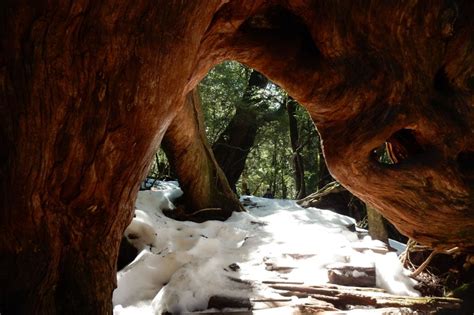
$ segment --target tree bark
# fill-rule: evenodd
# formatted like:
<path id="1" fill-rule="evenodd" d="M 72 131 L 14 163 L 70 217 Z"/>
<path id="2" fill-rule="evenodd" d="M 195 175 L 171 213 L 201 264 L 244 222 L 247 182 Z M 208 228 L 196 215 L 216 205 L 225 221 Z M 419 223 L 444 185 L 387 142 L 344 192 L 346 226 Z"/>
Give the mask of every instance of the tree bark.
<path id="1" fill-rule="evenodd" d="M 388 233 L 384 223 L 383 216 L 374 208 L 369 205 L 366 205 L 367 214 L 368 220 L 368 225 L 369 235 L 374 239 L 379 240 L 387 244 L 388 244 Z"/>
<path id="2" fill-rule="evenodd" d="M 290 141 L 293 154 L 294 179 L 295 181 L 296 194 L 295 198 L 299 200 L 306 196 L 306 188 L 304 174 L 304 165 L 302 157 L 300 153 L 301 148 L 300 145 L 298 127 L 298 123 L 295 115 L 296 111 L 296 105 L 294 101 L 288 98 L 287 103 L 287 111 L 289 122 Z"/>
<path id="3" fill-rule="evenodd" d="M 472 108 L 474 88 L 473 18 L 474 3 L 470 1 L 397 2 L 393 1 L 336 2 L 330 1 L 180 1 L 176 2 L 141 0 L 52 2 L 7 0 L 0 3 L 0 99 L 0 271 L 0 313 L 111 313 L 111 296 L 115 281 L 115 265 L 121 236 L 130 219 L 137 190 L 166 129 L 182 106 L 185 97 L 213 65 L 225 59 L 235 59 L 261 71 L 307 108 L 322 137 L 324 154 L 332 175 L 354 194 L 377 208 L 404 233 L 421 242 L 440 249 L 458 246 L 464 250 L 474 251 L 474 112 Z M 400 154 L 395 165 L 383 165 L 374 158 L 373 151 L 385 142 L 392 143 Z"/>
<path id="4" fill-rule="evenodd" d="M 214 219 L 225 220 L 235 211 L 240 211 L 244 210 L 235 194 L 231 189 L 224 174 L 217 163 L 207 141 L 198 91 L 194 89 L 187 97 L 185 105 L 172 122 L 166 131 L 163 141 L 163 148 L 173 170 L 178 177 L 180 186 L 184 193 L 185 212 L 183 218 L 199 220 Z M 220 208 L 220 211 L 198 211 L 209 208 Z"/>
<path id="5" fill-rule="evenodd" d="M 459 246 L 470 251 L 474 250 L 474 172 L 472 166 L 474 162 L 474 112 L 471 105 L 474 89 L 472 68 L 474 63 L 473 42 L 474 21 L 470 17 L 474 3 L 467 1 L 434 1 L 430 5 L 372 1 L 361 3 L 322 2 L 278 4 L 269 2 L 253 8 L 247 19 L 233 18 L 225 13 L 244 9 L 234 3 L 227 3 L 224 10 L 217 14 L 202 44 L 199 55 L 203 57 L 209 47 L 215 48 L 213 55 L 223 59 L 235 59 L 255 68 L 279 85 L 308 110 L 321 135 L 325 159 L 332 175 L 357 197 L 373 205 L 403 233 L 425 244 L 441 249 Z M 372 152 L 386 142 L 392 143 L 400 154 L 398 164 L 388 165 L 378 162 Z M 231 24 L 236 31 L 228 37 L 222 36 L 219 30 Z M 203 63 L 198 63 L 197 74 L 201 71 Z M 427 11 L 432 18 L 424 19 Z M 447 221 L 452 228 L 446 229 Z"/>
<path id="6" fill-rule="evenodd" d="M 236 192 L 236 184 L 244 169 L 246 160 L 249 153 L 254 144 L 259 126 L 262 122 L 258 118 L 258 111 L 253 105 L 252 94 L 256 88 L 263 88 L 268 84 L 268 80 L 257 71 L 252 71 L 249 80 L 248 85 L 244 93 L 241 103 L 236 105 L 236 112 L 227 126 L 219 136 L 217 141 L 213 144 L 212 149 L 215 157 L 219 165 L 223 171 L 232 189 Z"/>
<path id="7" fill-rule="evenodd" d="M 116 261 L 122 233 L 130 221 L 139 185 L 169 123 L 182 104 L 186 83 L 191 74 L 200 39 L 219 3 L 210 1 L 203 3 L 169 3 L 162 5 L 143 0 L 139 1 L 96 2 L 4 1 L 0 4 L 1 65 L 0 70 L 0 244 L 0 314 L 112 314 L 111 296 L 116 282 Z M 181 42 L 175 39 L 194 34 Z M 181 64 L 176 69 L 176 60 Z"/>

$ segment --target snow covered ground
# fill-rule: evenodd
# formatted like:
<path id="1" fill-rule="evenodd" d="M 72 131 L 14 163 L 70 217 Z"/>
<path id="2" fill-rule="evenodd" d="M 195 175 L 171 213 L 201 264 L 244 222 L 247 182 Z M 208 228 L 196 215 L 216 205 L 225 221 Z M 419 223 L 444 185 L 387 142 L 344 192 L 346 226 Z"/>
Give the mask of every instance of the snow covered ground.
<path id="1" fill-rule="evenodd" d="M 179 313 L 206 309 L 209 297 L 216 295 L 235 297 L 268 297 L 268 291 L 258 285 L 250 286 L 234 279 L 258 281 L 279 278 L 281 274 L 264 267 L 270 263 L 282 266 L 293 266 L 297 259 L 299 268 L 291 269 L 284 277 L 312 284 L 328 283 L 327 267 L 336 264 L 349 264 L 359 266 L 375 267 L 377 286 L 393 294 L 417 296 L 418 292 L 413 287 L 416 282 L 407 276 L 407 271 L 403 269 L 395 253 L 380 254 L 360 249 L 380 246 L 379 242 L 366 237 L 361 241 L 356 233 L 349 230 L 355 223 L 353 219 L 327 210 L 312 208 L 305 209 L 290 200 L 267 199 L 250 196 L 242 196 L 249 205 L 247 213 L 235 213 L 225 222 L 212 221 L 200 223 L 174 221 L 163 215 L 162 209 L 173 209 L 172 201 L 182 194 L 176 182 L 160 182 L 157 191 L 141 191 L 137 199 L 135 217 L 124 233 L 140 252 L 136 259 L 117 274 L 118 286 L 113 295 L 114 314 L 160 314 L 165 311 Z"/>

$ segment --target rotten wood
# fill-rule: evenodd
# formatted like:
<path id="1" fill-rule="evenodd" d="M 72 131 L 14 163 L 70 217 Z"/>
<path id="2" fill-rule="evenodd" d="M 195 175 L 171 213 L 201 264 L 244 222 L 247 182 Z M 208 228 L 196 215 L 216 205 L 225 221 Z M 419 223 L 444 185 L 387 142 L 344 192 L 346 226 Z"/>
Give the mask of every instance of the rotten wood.
<path id="1" fill-rule="evenodd" d="M 339 289 L 337 290 L 361 291 L 378 292 L 382 292 L 382 293 L 386 292 L 384 289 L 372 287 L 365 287 L 349 286 L 345 286 L 333 284 L 315 285 L 307 285 L 308 286 L 316 288 Z"/>
<path id="2" fill-rule="evenodd" d="M 363 305 L 377 307 L 405 307 L 413 310 L 426 311 L 433 311 L 441 309 L 459 309 L 463 300 L 455 298 L 439 297 L 418 297 L 398 296 L 380 292 L 362 291 L 358 291 L 346 289 L 332 289 L 293 285 L 270 285 L 270 287 L 279 290 L 279 293 L 284 296 L 290 296 L 295 295 L 299 297 L 306 297 L 311 296 L 319 300 L 323 300 L 332 304 L 338 308 L 344 309 L 348 305 Z"/>
<path id="3" fill-rule="evenodd" d="M 376 287 L 376 276 L 375 267 L 367 267 L 345 266 L 340 267 L 332 267 L 328 269 L 328 278 L 330 283 L 342 285 L 361 287 Z"/>
<path id="4" fill-rule="evenodd" d="M 252 305 L 252 304 L 249 298 L 233 297 L 215 295 L 210 297 L 208 303 L 208 309 L 211 308 L 219 309 L 220 310 L 226 308 L 244 308 L 251 309 Z"/>

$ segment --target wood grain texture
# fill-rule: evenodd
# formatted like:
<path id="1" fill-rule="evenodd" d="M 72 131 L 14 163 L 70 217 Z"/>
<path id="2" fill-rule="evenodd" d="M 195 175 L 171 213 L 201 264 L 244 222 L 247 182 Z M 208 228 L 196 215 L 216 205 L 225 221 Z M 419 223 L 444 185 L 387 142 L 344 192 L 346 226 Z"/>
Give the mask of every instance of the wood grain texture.
<path id="1" fill-rule="evenodd" d="M 153 1 L 149 0 L 87 1 L 6 1 L 0 3 L 0 206 L 0 282 L 0 312 L 5 313 L 111 313 L 110 299 L 115 281 L 115 263 L 122 232 L 130 221 L 139 182 L 145 175 L 152 157 L 169 125 L 183 105 L 185 97 L 214 64 L 226 59 L 235 59 L 255 68 L 286 89 L 288 93 L 307 108 L 322 137 L 325 157 L 332 175 L 353 193 L 378 209 L 405 234 L 423 243 L 439 248 L 458 246 L 466 250 L 474 249 L 474 162 L 474 102 L 473 1 L 249 1 Z M 371 152 L 402 130 L 409 130 L 414 146 L 423 150 L 391 166 L 378 163 Z"/>
<path id="2" fill-rule="evenodd" d="M 366 1 L 358 3 L 339 1 L 291 1 L 287 2 L 256 4 L 244 19 L 241 13 L 235 17 L 227 12 L 239 11 L 235 2 L 228 2 L 216 15 L 204 38 L 199 53 L 201 57 L 195 72 L 198 79 L 207 63 L 207 56 L 219 59 L 235 59 L 255 68 L 286 89 L 288 93 L 307 108 L 321 135 L 325 158 L 332 175 L 354 194 L 378 209 L 403 233 L 433 247 L 444 248 L 459 246 L 471 252 L 474 248 L 473 170 L 474 160 L 474 118 L 472 77 L 474 69 L 473 37 L 474 25 L 469 16 L 473 11 L 473 4 L 467 1 L 451 2 L 438 1 L 405 3 L 401 2 Z M 392 166 L 380 163 L 374 158 L 373 151 L 388 141 L 400 140 L 395 137 L 406 134 L 412 135 L 404 151 L 415 152 Z M 231 24 L 235 31 L 227 30 Z"/>
<path id="3" fill-rule="evenodd" d="M 180 186 L 184 194 L 185 211 L 180 214 L 180 219 L 184 219 L 196 221 L 211 220 L 224 220 L 231 216 L 233 211 L 244 211 L 243 207 L 229 185 L 225 175 L 217 163 L 206 137 L 198 90 L 194 89 L 186 98 L 185 104 L 175 117 L 166 132 L 163 141 L 163 147 L 172 168 L 179 178 Z M 199 210 L 219 207 L 222 211 L 201 211 Z"/>

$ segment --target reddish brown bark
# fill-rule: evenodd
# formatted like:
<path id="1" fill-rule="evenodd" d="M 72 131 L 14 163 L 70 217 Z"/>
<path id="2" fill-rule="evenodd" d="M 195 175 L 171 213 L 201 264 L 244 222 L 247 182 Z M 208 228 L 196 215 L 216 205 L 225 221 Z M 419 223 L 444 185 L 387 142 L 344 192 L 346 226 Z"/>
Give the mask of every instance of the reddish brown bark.
<path id="1" fill-rule="evenodd" d="M 474 154 L 474 112 L 473 107 L 474 76 L 473 1 L 400 2 L 396 1 L 192 1 L 178 2 L 141 0 L 52 2 L 7 0 L 0 3 L 1 66 L 0 71 L 0 231 L 0 282 L 0 313 L 110 313 L 117 252 L 122 232 L 129 221 L 138 185 L 167 127 L 181 107 L 185 96 L 215 63 L 225 59 L 235 59 L 254 67 L 279 84 L 308 109 L 323 139 L 325 156 L 332 174 L 357 196 L 373 205 L 407 235 L 436 247 L 474 248 L 473 164 Z M 388 140 L 403 144 L 406 135 L 409 140 L 408 156 L 396 165 L 382 165 L 373 158 L 372 151 Z"/>
<path id="2" fill-rule="evenodd" d="M 184 193 L 185 213 L 176 213 L 180 218 L 201 221 L 207 219 L 214 219 L 225 220 L 235 211 L 240 211 L 244 210 L 235 194 L 231 189 L 223 172 L 216 161 L 206 137 L 199 96 L 197 90 L 193 90 L 187 97 L 185 105 L 178 113 L 167 130 L 163 140 L 163 148 L 174 171 L 179 179 L 180 186 Z M 211 208 L 212 211 L 206 210 Z"/>
<path id="3" fill-rule="evenodd" d="M 405 234 L 432 246 L 441 248 L 457 246 L 474 251 L 474 212 L 473 153 L 474 141 L 473 80 L 474 56 L 473 21 L 469 16 L 474 4 L 469 1 L 417 3 L 412 5 L 396 2 L 368 1 L 363 3 L 345 2 L 315 1 L 310 3 L 292 2 L 285 4 L 266 3 L 243 13 L 244 7 L 231 2 L 221 8 L 207 32 L 200 50 L 201 62 L 196 70 L 197 79 L 208 58 L 226 58 L 239 60 L 257 69 L 287 90 L 297 101 L 305 106 L 318 127 L 323 142 L 325 157 L 332 175 L 358 197 L 373 205 Z M 380 164 L 373 156 L 373 150 L 387 141 L 406 145 L 407 134 L 410 145 L 402 151 L 413 154 L 393 165 Z"/>
<path id="4" fill-rule="evenodd" d="M 3 1 L 0 5 L 1 66 L 0 71 L 0 242 L 0 314 L 110 314 L 112 310 L 111 297 L 115 284 L 117 255 L 122 232 L 130 221 L 139 181 L 145 176 L 148 165 L 169 123 L 183 102 L 185 85 L 193 68 L 193 60 L 201 38 L 219 2 L 171 3 L 144 1 L 95 2 Z M 175 70 L 179 59 L 179 71 Z"/>

